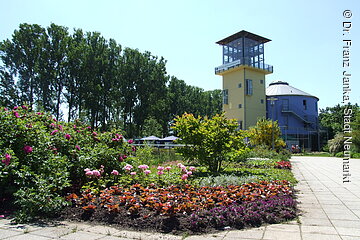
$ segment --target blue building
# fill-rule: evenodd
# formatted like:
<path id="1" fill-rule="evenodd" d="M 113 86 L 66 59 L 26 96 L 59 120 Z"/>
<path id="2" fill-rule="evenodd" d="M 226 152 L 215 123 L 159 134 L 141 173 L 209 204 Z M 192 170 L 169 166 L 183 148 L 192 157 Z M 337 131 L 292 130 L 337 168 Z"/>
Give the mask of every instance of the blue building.
<path id="1" fill-rule="evenodd" d="M 319 136 L 318 113 L 318 98 L 291 86 L 286 82 L 276 81 L 272 83 L 267 87 L 266 91 L 267 103 L 266 101 L 267 118 L 274 120 L 277 120 L 282 132 L 282 136 L 287 144 L 287 148 L 291 148 L 292 145 L 299 145 L 301 149 L 310 150 L 319 150 Z"/>

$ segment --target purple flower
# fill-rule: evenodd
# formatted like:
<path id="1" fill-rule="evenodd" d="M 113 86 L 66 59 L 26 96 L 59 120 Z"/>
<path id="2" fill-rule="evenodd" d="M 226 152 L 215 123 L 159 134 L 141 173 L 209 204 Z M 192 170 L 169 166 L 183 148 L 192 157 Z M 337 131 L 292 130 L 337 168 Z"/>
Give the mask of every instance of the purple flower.
<path id="1" fill-rule="evenodd" d="M 76 145 L 75 147 L 79 152 L 81 149 L 79 145 Z"/>
<path id="2" fill-rule="evenodd" d="M 54 130 L 49 134 L 51 135 L 55 135 L 56 132 L 58 132 L 58 130 Z"/>
<path id="3" fill-rule="evenodd" d="M 147 165 L 140 165 L 137 167 L 143 170 L 145 170 L 149 168 L 149 166 Z"/>
<path id="4" fill-rule="evenodd" d="M 11 156 L 11 155 L 6 153 L 5 155 L 5 159 L 2 160 L 3 163 L 5 163 L 5 165 L 9 165 L 10 164 Z"/>
<path id="5" fill-rule="evenodd" d="M 151 171 L 149 170 L 145 170 L 144 173 L 145 174 L 147 175 L 151 173 Z"/>
<path id="6" fill-rule="evenodd" d="M 32 152 L 33 150 L 31 146 L 26 145 L 26 147 L 25 145 L 23 149 L 26 155 L 27 154 L 28 154 Z"/>
<path id="7" fill-rule="evenodd" d="M 133 167 L 132 165 L 128 164 L 124 167 L 124 170 L 130 171 Z"/>
<path id="8" fill-rule="evenodd" d="M 14 111 L 13 113 L 16 118 L 19 118 L 20 117 L 18 112 Z"/>

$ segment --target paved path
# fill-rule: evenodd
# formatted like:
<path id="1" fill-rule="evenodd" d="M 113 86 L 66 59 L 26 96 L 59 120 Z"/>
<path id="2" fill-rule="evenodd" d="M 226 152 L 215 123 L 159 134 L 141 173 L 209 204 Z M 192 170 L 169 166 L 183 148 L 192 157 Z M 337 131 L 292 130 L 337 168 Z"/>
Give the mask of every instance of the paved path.
<path id="1" fill-rule="evenodd" d="M 350 169 L 351 177 L 351 183 L 342 183 L 342 159 L 336 158 L 308 157 L 292 157 L 293 172 L 300 183 L 296 187 L 299 191 L 300 208 L 303 212 L 298 221 L 294 221 L 284 224 L 271 225 L 245 230 L 224 231 L 216 234 L 193 236 L 186 237 L 187 240 L 233 240 L 237 239 L 252 240 L 360 240 L 360 159 L 351 159 Z M 21 240 L 63 239 L 88 240 L 98 239 L 105 240 L 122 240 L 131 239 L 154 240 L 160 239 L 169 240 L 183 240 L 186 236 L 177 236 L 166 234 L 145 233 L 119 230 L 108 226 L 97 226 L 81 223 L 61 222 L 56 225 L 41 226 L 37 225 L 11 225 L 7 219 L 0 219 L 0 239 Z"/>

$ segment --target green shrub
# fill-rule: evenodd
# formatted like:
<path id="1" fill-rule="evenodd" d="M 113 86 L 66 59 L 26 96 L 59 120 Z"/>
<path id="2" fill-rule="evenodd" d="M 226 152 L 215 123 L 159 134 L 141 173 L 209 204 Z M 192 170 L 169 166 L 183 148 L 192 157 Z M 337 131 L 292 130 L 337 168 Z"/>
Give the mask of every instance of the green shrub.
<path id="1" fill-rule="evenodd" d="M 62 197 L 67 190 L 79 190 L 89 179 L 85 176 L 84 168 L 98 169 L 103 165 L 104 175 L 109 175 L 113 169 L 121 170 L 124 164 L 119 158 L 131 154 L 131 147 L 123 141 L 119 132 L 115 130 L 111 132 L 98 134 L 88 127 L 79 122 L 71 123 L 59 122 L 47 113 L 34 113 L 26 105 L 9 110 L 5 108 L 0 108 L 0 155 L 2 159 L 0 163 L 0 190 L 3 199 L 14 199 L 14 203 L 18 207 L 17 216 L 18 221 L 25 221 L 38 215 L 45 216 L 56 214 L 65 203 Z"/>
<path id="2" fill-rule="evenodd" d="M 284 149 L 278 150 L 278 152 L 274 150 L 269 149 L 266 145 L 258 145 L 251 149 L 247 156 L 249 158 L 256 158 L 271 159 L 282 160 L 286 160 L 290 159 L 291 155 L 291 154 L 288 150 Z"/>

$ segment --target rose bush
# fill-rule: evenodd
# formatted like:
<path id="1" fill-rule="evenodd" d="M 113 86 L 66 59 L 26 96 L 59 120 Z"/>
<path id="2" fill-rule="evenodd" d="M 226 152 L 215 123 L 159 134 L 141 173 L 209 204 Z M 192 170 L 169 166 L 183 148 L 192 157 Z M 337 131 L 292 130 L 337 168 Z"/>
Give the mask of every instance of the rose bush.
<path id="1" fill-rule="evenodd" d="M 124 164 L 119 158 L 130 154 L 132 150 L 130 145 L 122 139 L 120 132 L 116 130 L 104 133 L 98 133 L 78 121 L 71 123 L 59 122 L 47 113 L 35 112 L 26 106 L 12 108 L 12 110 L 0 107 L 0 155 L 1 159 L 0 166 L 0 189 L 3 201 L 11 201 L 18 207 L 17 220 L 24 221 L 38 215 L 48 215 L 56 213 L 66 204 L 62 196 L 68 191 L 78 191 L 86 182 L 90 181 L 83 172 L 85 168 L 97 169 L 104 165 L 104 172 L 110 173 L 114 169 L 121 169 Z"/>

